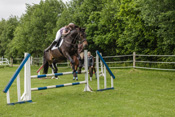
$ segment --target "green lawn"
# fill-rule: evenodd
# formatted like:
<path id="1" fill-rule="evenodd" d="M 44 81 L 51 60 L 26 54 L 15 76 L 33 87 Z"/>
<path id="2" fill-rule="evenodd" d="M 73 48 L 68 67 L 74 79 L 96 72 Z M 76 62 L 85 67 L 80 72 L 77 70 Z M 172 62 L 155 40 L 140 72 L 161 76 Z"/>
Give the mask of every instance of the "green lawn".
<path id="1" fill-rule="evenodd" d="M 92 92 L 83 92 L 84 84 L 80 85 L 61 88 L 36 91 L 32 92 L 32 99 L 33 103 L 19 104 L 12 106 L 6 104 L 6 94 L 2 92 L 4 88 L 15 71 L 16 71 L 17 67 L 6 67 L 4 68 L 0 68 L 0 91 L 0 117 L 11 117 L 9 116 L 18 117 L 32 116 L 53 117 L 92 117 L 105 117 L 129 116 L 145 117 L 143 116 L 151 117 L 149 116 L 158 117 L 162 116 L 165 117 L 174 117 L 175 113 L 175 72 L 155 71 L 148 70 L 130 69 L 112 69 L 112 70 L 116 77 L 114 81 L 114 85 L 115 89 L 107 91 L 99 92 L 95 91 L 97 88 L 96 80 L 93 76 L 93 81 L 89 82 L 90 85 L 94 91 Z M 72 83 L 72 75 L 68 75 L 66 76 L 61 76 L 59 80 L 53 79 L 32 79 L 32 88 L 52 85 L 56 85 L 66 83 Z M 10 90 L 11 102 L 17 102 L 16 83 L 16 79 Z M 32 65 L 32 75 L 34 75 L 38 67 Z M 21 87 L 23 87 L 23 69 L 21 72 Z M 59 72 L 67 71 L 71 71 L 70 69 L 66 69 L 60 68 Z M 79 75 L 79 81 L 84 80 L 84 75 Z M 101 77 L 101 87 L 103 87 L 103 80 Z M 109 74 L 108 76 L 108 81 L 110 80 Z M 110 81 L 107 85 L 110 86 Z M 23 88 L 20 89 L 23 90 Z"/>

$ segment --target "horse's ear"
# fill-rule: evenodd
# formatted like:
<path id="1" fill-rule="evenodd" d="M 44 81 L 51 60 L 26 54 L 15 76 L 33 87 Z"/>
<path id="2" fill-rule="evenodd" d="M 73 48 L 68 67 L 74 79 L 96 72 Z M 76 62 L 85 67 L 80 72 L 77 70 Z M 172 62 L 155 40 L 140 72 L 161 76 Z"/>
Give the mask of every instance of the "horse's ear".
<path id="1" fill-rule="evenodd" d="M 78 28 L 77 24 L 76 26 L 75 24 L 75 28 Z"/>

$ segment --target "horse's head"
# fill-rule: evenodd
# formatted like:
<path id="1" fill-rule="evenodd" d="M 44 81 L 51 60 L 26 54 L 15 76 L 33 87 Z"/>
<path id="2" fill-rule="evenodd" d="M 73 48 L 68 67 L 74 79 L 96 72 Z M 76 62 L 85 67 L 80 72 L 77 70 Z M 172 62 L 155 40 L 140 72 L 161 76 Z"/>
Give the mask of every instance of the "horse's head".
<path id="1" fill-rule="evenodd" d="M 79 32 L 79 40 L 82 45 L 83 43 L 83 47 L 84 49 L 88 47 L 88 43 L 86 37 L 85 28 L 78 28 Z"/>
<path id="2" fill-rule="evenodd" d="M 72 45 L 76 45 L 79 44 L 77 43 L 82 44 L 84 50 L 85 49 L 88 47 L 88 43 L 86 39 L 85 29 L 83 28 L 81 28 L 77 26 L 75 28 L 71 30 L 70 34 L 67 36 L 66 35 L 65 42 L 68 44 Z"/>

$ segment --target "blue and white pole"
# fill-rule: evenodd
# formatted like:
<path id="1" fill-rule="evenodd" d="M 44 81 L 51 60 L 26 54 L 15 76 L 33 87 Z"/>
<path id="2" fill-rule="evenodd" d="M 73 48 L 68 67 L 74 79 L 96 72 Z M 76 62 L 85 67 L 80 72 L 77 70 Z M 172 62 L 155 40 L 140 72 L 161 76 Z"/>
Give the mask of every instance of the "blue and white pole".
<path id="1" fill-rule="evenodd" d="M 69 86 L 77 85 L 81 84 L 85 84 L 88 82 L 84 81 L 80 81 L 80 82 L 69 83 L 57 85 L 47 86 L 43 87 L 31 88 L 31 91 L 46 90 L 46 89 L 59 88 Z"/>
<path id="2" fill-rule="evenodd" d="M 73 74 L 73 72 L 62 72 L 64 73 L 59 73 L 49 74 L 37 75 L 31 76 L 32 80 L 34 78 L 42 78 L 46 77 L 59 76 L 66 75 Z M 86 71 L 82 71 L 81 73 L 86 73 Z M 78 72 L 77 71 L 77 73 L 78 73 Z"/>
<path id="3" fill-rule="evenodd" d="M 107 90 L 114 89 L 113 80 L 114 78 L 115 80 L 115 76 L 114 75 L 106 63 L 101 55 L 97 49 L 96 54 L 96 60 L 97 74 L 97 91 L 102 91 Z M 107 84 L 106 73 L 106 68 L 109 73 L 111 77 L 111 87 L 109 88 L 107 88 Z M 102 76 L 104 77 L 104 89 L 100 89 L 100 83 L 99 79 L 100 81 L 99 77 Z M 100 59 L 101 67 L 101 71 L 102 73 L 101 74 L 103 75 L 98 75 L 100 74 L 99 69 L 99 60 Z M 103 67 L 104 65 L 104 71 L 103 69 L 102 65 Z"/>

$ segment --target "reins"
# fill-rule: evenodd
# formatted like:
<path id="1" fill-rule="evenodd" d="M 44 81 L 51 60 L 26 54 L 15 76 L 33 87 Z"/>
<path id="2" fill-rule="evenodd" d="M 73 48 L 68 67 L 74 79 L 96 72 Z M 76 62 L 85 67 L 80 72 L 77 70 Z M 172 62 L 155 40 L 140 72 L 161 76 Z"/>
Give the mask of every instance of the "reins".
<path id="1" fill-rule="evenodd" d="M 72 41 L 70 42 L 66 40 L 64 40 L 64 42 L 70 45 L 75 46 L 79 44 L 77 43 L 76 42 L 80 40 L 79 33 L 76 33 L 78 34 L 74 37 L 70 36 L 72 37 L 70 37 Z M 83 42 L 87 39 L 84 39 L 80 42 Z M 78 39 L 78 40 L 77 41 L 77 39 Z"/>

